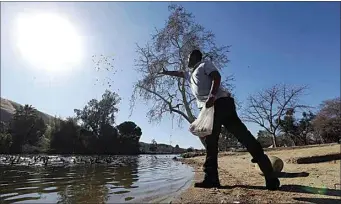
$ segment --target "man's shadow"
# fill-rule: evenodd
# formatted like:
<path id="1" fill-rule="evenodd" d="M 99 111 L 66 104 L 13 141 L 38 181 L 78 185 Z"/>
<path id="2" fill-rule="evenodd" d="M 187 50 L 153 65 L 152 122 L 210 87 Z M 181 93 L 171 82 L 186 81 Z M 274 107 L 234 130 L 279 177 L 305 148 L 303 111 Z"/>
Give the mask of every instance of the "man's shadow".
<path id="1" fill-rule="evenodd" d="M 309 175 L 309 173 L 305 172 L 292 173 L 284 172 L 280 172 L 278 173 L 277 174 L 278 178 L 291 178 L 304 177 L 308 177 Z"/>
<path id="2" fill-rule="evenodd" d="M 279 178 L 291 178 L 304 177 L 308 177 L 309 175 L 309 173 L 305 172 L 290 173 L 288 172 L 280 172 L 276 173 L 276 176 Z M 263 175 L 262 173 L 261 175 Z"/>

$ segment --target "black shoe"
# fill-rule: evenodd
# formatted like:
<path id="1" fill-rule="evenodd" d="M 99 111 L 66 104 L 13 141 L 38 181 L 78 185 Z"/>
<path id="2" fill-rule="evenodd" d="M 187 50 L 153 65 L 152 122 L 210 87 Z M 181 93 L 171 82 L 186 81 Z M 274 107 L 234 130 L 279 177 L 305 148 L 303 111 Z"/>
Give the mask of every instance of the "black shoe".
<path id="1" fill-rule="evenodd" d="M 266 189 L 271 190 L 278 190 L 280 186 L 280 182 L 276 174 L 273 169 L 270 161 L 267 155 L 265 155 L 265 154 L 257 158 L 253 158 L 251 161 L 253 163 L 258 163 L 259 166 L 265 177 L 266 185 Z"/>
<path id="2" fill-rule="evenodd" d="M 274 177 L 275 178 L 265 178 L 266 182 L 266 189 L 274 191 L 274 190 L 278 190 L 280 186 L 280 182 L 278 178 Z"/>
<path id="3" fill-rule="evenodd" d="M 212 182 L 205 180 L 202 182 L 198 182 L 194 184 L 194 187 L 201 188 L 217 188 L 221 187 L 220 183 L 219 181 L 215 182 Z"/>

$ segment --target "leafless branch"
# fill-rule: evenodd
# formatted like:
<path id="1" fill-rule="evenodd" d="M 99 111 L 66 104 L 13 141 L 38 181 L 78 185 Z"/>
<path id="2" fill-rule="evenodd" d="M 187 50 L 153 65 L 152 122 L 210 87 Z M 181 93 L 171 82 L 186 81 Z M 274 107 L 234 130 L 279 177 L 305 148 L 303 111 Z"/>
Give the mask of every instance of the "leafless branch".
<path id="1" fill-rule="evenodd" d="M 244 108 L 242 118 L 246 121 L 258 124 L 262 127 L 274 137 L 275 137 L 280 125 L 279 120 L 286 115 L 285 114 L 288 109 L 309 109 L 310 107 L 306 105 L 300 103 L 300 98 L 304 93 L 306 86 L 296 87 L 290 87 L 287 85 L 274 85 L 272 88 L 266 89 L 248 97 L 246 107 Z M 276 146 L 276 144 L 273 145 Z"/>

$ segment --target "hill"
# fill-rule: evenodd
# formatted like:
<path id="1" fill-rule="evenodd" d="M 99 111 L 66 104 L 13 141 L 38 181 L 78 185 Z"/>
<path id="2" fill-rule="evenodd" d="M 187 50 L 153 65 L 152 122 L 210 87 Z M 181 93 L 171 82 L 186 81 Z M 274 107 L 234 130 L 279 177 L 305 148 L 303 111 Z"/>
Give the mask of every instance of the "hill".
<path id="1" fill-rule="evenodd" d="M 21 107 L 23 107 L 23 105 L 17 103 L 7 99 L 1 98 L 0 113 L 0 121 L 7 122 L 9 122 L 12 118 L 15 112 Z M 45 113 L 41 112 L 42 111 L 37 110 L 37 115 L 43 119 L 45 123 L 49 123 L 54 117 Z"/>

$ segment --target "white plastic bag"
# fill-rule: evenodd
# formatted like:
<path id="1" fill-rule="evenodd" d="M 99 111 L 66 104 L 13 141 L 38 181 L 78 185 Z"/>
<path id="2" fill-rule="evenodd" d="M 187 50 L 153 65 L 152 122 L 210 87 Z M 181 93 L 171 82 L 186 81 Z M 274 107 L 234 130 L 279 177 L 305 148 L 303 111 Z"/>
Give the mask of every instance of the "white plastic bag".
<path id="1" fill-rule="evenodd" d="M 213 129 L 214 115 L 214 106 L 209 108 L 203 107 L 199 114 L 198 118 L 191 124 L 189 129 L 191 133 L 195 135 L 200 137 L 204 137 L 212 134 Z"/>

